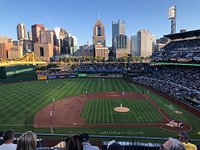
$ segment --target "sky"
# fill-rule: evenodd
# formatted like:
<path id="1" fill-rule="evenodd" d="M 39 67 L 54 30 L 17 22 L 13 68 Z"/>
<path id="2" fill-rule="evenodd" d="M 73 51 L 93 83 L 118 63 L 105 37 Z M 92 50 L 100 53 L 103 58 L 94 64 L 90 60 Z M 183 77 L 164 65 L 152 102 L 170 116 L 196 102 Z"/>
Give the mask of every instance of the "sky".
<path id="1" fill-rule="evenodd" d="M 78 37 L 78 45 L 84 44 L 88 41 L 92 42 L 93 28 L 99 15 L 103 23 L 105 30 L 107 46 L 111 46 L 112 32 L 112 21 L 116 22 L 119 20 L 125 21 L 125 32 L 128 37 L 135 35 L 139 29 L 144 29 L 148 30 L 158 38 L 170 33 L 170 20 L 168 20 L 168 8 L 171 6 L 176 5 L 177 9 L 177 33 L 181 29 L 192 30 L 196 30 L 200 28 L 200 0 L 0 0 L 0 35 L 11 37 L 13 40 L 17 40 L 17 33 L 16 28 L 18 23 L 24 23 L 28 31 L 30 31 L 33 24 L 42 24 L 49 29 L 53 29 L 57 27 L 61 27 L 69 31 L 74 36 Z"/>

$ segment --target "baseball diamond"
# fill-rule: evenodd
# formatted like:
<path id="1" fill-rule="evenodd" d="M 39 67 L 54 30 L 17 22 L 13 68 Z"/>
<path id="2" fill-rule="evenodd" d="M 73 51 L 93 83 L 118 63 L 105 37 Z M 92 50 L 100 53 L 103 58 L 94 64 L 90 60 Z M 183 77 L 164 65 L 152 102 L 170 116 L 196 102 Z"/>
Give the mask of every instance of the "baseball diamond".
<path id="1" fill-rule="evenodd" d="M 11 127 L 18 131 L 21 131 L 29 129 L 39 132 L 50 132 L 50 128 L 54 128 L 54 132 L 60 133 L 67 132 L 71 133 L 82 132 L 85 130 L 94 134 L 102 134 L 107 128 L 111 132 L 132 133 L 134 134 L 139 132 L 146 136 L 165 136 L 171 134 L 175 134 L 176 131 L 190 131 L 196 135 L 199 131 L 197 124 L 199 120 L 198 114 L 194 115 L 191 110 L 181 103 L 177 101 L 173 102 L 173 98 L 166 95 L 152 88 L 138 85 L 124 79 L 116 79 L 106 78 L 103 80 L 100 78 L 73 78 L 69 79 L 57 79 L 45 81 L 31 81 L 0 85 L 0 90 L 2 91 L 1 98 L 0 112 L 5 115 L 0 118 L 1 128 Z M 120 103 L 121 105 L 130 109 L 128 112 L 121 113 L 114 111 L 114 107 L 120 107 Z M 176 113 L 169 108 L 171 105 L 182 114 Z M 183 122 L 183 126 L 181 129 L 178 123 Z M 15 97 L 15 99 L 11 99 L 10 96 Z M 85 93 L 85 89 L 87 89 L 87 93 Z M 10 99 L 9 104 L 7 99 Z M 154 132 L 155 130 L 160 132 Z M 9 107 L 9 109 L 4 108 Z"/>

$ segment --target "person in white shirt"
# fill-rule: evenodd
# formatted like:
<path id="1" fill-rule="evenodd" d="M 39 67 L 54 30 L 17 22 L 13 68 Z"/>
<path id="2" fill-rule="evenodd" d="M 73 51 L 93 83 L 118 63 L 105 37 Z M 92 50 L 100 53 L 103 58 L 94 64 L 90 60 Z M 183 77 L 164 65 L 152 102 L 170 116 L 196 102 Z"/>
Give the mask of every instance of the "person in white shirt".
<path id="1" fill-rule="evenodd" d="M 7 129 L 9 130 L 4 131 L 3 136 L 4 144 L 0 145 L 0 150 L 16 150 L 17 145 L 15 144 L 13 144 L 14 137 L 14 133 L 12 129 Z"/>
<path id="2" fill-rule="evenodd" d="M 86 133 L 82 133 L 81 135 L 80 133 L 81 142 L 82 140 L 83 150 L 99 150 L 99 147 L 91 145 L 89 139 L 89 135 Z"/>

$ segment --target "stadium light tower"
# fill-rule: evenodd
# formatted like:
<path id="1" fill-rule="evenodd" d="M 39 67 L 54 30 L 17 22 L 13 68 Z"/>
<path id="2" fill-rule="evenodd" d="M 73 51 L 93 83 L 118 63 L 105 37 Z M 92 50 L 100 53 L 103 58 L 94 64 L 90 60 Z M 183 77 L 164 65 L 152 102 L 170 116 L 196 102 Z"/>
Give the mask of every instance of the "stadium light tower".
<path id="1" fill-rule="evenodd" d="M 176 6 L 172 6 L 169 8 L 168 15 L 168 19 L 171 20 L 171 34 L 177 33 L 176 32 Z"/>

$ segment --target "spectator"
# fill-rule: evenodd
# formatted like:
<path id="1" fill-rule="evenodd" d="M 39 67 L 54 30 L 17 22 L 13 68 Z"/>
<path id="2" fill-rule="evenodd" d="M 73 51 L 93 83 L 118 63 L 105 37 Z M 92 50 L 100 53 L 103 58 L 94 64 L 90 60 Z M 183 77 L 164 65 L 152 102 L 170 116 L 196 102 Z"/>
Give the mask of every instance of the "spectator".
<path id="1" fill-rule="evenodd" d="M 83 150 L 83 147 L 81 143 L 81 139 L 79 135 L 73 135 L 72 137 L 68 137 L 65 142 L 66 142 L 65 150 Z"/>
<path id="2" fill-rule="evenodd" d="M 179 141 L 177 139 L 169 138 L 160 148 L 160 150 L 186 150 L 185 146 Z"/>
<path id="3" fill-rule="evenodd" d="M 89 139 L 89 135 L 87 133 L 84 133 L 80 134 L 80 135 L 83 147 L 83 150 L 99 150 L 99 147 L 95 146 L 92 146 L 90 143 Z"/>
<path id="4" fill-rule="evenodd" d="M 6 130 L 3 134 L 4 145 L 3 143 L 0 147 L 0 150 L 16 150 L 17 145 L 15 144 L 13 144 L 14 137 L 14 133 L 12 129 L 10 129 Z"/>
<path id="5" fill-rule="evenodd" d="M 15 150 L 36 150 L 37 144 L 37 139 L 36 134 L 30 131 L 29 131 L 25 133 L 20 136 L 18 141 L 17 144 L 17 149 Z"/>
<path id="6" fill-rule="evenodd" d="M 189 137 L 186 132 L 180 132 L 178 137 L 181 142 L 185 145 L 186 149 L 187 150 L 197 150 L 197 146 L 189 142 Z"/>
<path id="7" fill-rule="evenodd" d="M 118 143 L 114 140 L 113 140 L 109 142 L 107 148 L 107 150 L 124 150 L 123 146 Z"/>

